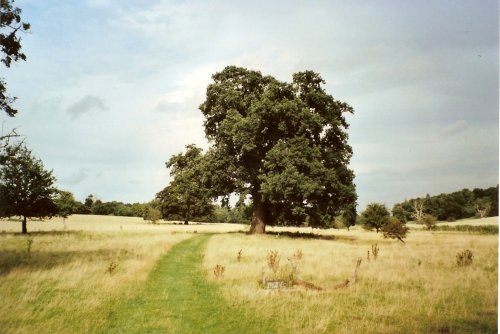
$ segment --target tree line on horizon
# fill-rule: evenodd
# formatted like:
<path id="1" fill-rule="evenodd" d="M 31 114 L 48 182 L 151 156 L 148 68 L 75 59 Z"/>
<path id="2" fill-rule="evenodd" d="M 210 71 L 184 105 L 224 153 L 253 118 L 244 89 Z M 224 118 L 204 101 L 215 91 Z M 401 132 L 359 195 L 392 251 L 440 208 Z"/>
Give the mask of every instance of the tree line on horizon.
<path id="1" fill-rule="evenodd" d="M 482 218 L 487 217 L 498 216 L 498 198 L 499 190 L 498 185 L 495 187 L 490 187 L 485 189 L 475 188 L 472 190 L 464 189 L 450 193 L 444 193 L 437 195 L 431 197 L 428 193 L 425 197 L 419 198 L 406 199 L 402 202 L 395 204 L 392 209 L 392 214 L 397 217 L 400 221 L 405 222 L 413 220 L 418 220 L 418 218 L 426 214 L 432 216 L 441 221 L 453 221 L 461 219 L 477 217 Z"/>

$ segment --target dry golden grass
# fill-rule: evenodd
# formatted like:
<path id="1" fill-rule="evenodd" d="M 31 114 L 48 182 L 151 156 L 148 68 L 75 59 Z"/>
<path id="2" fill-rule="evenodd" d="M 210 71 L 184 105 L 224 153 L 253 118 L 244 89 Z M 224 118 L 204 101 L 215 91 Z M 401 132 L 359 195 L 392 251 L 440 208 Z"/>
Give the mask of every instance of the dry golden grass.
<path id="1" fill-rule="evenodd" d="M 472 332 L 495 332 L 497 320 L 498 236 L 412 231 L 405 245 L 393 240 L 385 240 L 374 232 L 350 231 L 321 231 L 322 234 L 339 236 L 336 240 L 293 239 L 281 236 L 250 236 L 239 234 L 217 235 L 210 240 L 205 257 L 205 268 L 210 271 L 216 264 L 225 265 L 225 276 L 217 282 L 221 285 L 226 299 L 236 305 L 245 305 L 250 313 L 255 313 L 259 317 L 276 319 L 283 333 L 385 333 Z M 359 280 L 354 286 L 327 292 L 316 292 L 302 288 L 280 292 L 261 289 L 258 283 L 263 269 L 269 272 L 266 260 L 267 250 L 277 250 L 281 255 L 281 264 L 286 265 L 299 248 L 304 255 L 299 262 L 300 274 L 302 279 L 326 288 L 334 286 L 352 275 L 358 258 L 363 259 L 359 272 Z M 460 269 L 456 264 L 456 253 L 469 248 L 475 256 L 472 266 Z M 367 260 L 367 253 L 373 243 L 378 243 L 381 251 L 377 260 Z M 273 231 L 297 231 L 298 229 L 272 228 Z M 237 261 L 237 254 L 242 249 L 241 261 Z M 312 229 L 300 229 L 303 233 Z"/>
<path id="2" fill-rule="evenodd" d="M 66 219 L 64 224 L 62 218 L 58 217 L 39 221 L 35 219 L 28 221 L 27 226 L 28 232 L 55 231 L 118 231 L 159 232 L 184 232 L 191 233 L 195 231 L 200 232 L 211 232 L 218 233 L 245 230 L 247 226 L 236 224 L 225 224 L 191 223 L 188 225 L 183 225 L 179 222 L 166 222 L 161 220 L 158 224 L 151 224 L 141 218 L 133 217 L 99 216 L 89 215 L 73 215 Z M 21 221 L 4 220 L 0 220 L 0 232 L 21 232 Z"/>
<path id="3" fill-rule="evenodd" d="M 10 233 L 0 233 L 0 317 L 0 332 L 30 333 L 91 332 L 101 327 L 106 320 L 107 306 L 112 299 L 125 300 L 136 293 L 158 259 L 163 254 L 173 245 L 191 236 L 191 233 L 173 233 L 169 231 L 163 231 L 161 227 L 140 226 L 141 220 L 113 217 L 73 217 L 68 220 L 68 231 L 60 232 L 62 221 L 30 222 L 31 231 L 42 228 L 56 232 L 34 232 L 26 236 Z M 4 229 L 13 222 L 1 222 Z M 31 250 L 28 254 L 28 240 L 32 240 Z M 71 231 L 80 227 L 90 231 Z M 111 226 L 115 226 L 115 231 L 107 231 Z"/>

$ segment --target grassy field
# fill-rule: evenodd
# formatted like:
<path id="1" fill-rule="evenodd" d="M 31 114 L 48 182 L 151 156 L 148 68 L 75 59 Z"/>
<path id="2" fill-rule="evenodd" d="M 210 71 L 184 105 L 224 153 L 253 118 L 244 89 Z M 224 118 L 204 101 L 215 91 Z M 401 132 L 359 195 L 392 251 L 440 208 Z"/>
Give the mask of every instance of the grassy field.
<path id="1" fill-rule="evenodd" d="M 259 333 L 492 333 L 497 331 L 498 297 L 498 235 L 484 235 L 454 232 L 435 232 L 412 230 L 405 245 L 358 228 L 349 231 L 270 227 L 271 236 L 249 236 L 242 233 L 246 226 L 222 224 L 181 225 L 165 224 L 152 225 L 135 218 L 86 216 L 71 216 L 63 226 L 62 220 L 28 222 L 29 236 L 20 236 L 20 222 L 0 221 L 0 320 L 0 333 L 29 333 L 162 332 L 179 333 L 232 332 L 240 325 L 238 332 Z M 297 273 L 302 280 L 326 289 L 322 291 L 309 290 L 301 286 L 282 290 L 262 289 L 259 283 L 263 272 L 269 277 L 289 274 L 293 264 L 298 269 Z M 357 282 L 351 286 L 334 290 L 330 289 L 352 275 L 358 258 L 362 259 Z M 474 258 L 471 266 L 457 267 L 456 254 L 466 249 L 472 250 Z M 280 255 L 279 269 L 275 275 L 268 266 L 267 257 L 271 249 Z M 367 260 L 367 253 L 376 242 L 380 250 L 378 258 Z M 217 279 L 213 274 L 215 265 L 224 266 L 224 274 Z M 482 223 L 499 224 L 497 218 Z"/>

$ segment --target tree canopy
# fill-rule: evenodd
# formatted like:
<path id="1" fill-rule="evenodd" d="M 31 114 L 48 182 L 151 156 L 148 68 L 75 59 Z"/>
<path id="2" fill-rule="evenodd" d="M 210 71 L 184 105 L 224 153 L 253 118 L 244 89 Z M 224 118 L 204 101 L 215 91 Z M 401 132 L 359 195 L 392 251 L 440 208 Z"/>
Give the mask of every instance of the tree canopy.
<path id="1" fill-rule="evenodd" d="M 160 203 L 162 214 L 164 218 L 173 220 L 182 219 L 186 224 L 191 220 L 208 216 L 213 213 L 214 207 L 210 190 L 206 188 L 206 168 L 204 157 L 202 150 L 194 145 L 186 145 L 186 153 L 180 153 L 171 157 L 165 166 L 170 169 L 170 174 L 173 178 L 169 185 L 156 195 Z"/>
<path id="2" fill-rule="evenodd" d="M 387 224 L 389 223 L 390 219 L 390 214 L 388 210 L 384 204 L 374 203 L 369 203 L 366 208 L 361 214 L 361 222 L 365 228 L 371 229 L 369 230 L 375 229 L 377 233 Z"/>
<path id="3" fill-rule="evenodd" d="M 343 113 L 353 113 L 352 107 L 335 99 L 323 89 L 324 80 L 317 73 L 310 71 L 294 73 L 292 83 L 282 82 L 270 76 L 264 76 L 259 72 L 229 65 L 222 71 L 213 75 L 213 82 L 207 87 L 206 98 L 200 108 L 204 116 L 205 133 L 211 145 L 206 158 L 209 162 L 205 165 L 210 169 L 210 187 L 215 195 L 226 197 L 233 193 L 250 196 L 253 203 L 253 210 L 251 232 L 264 233 L 266 224 L 298 225 L 307 220 L 310 226 L 328 226 L 338 215 L 347 211 L 354 212 L 357 197 L 353 181 L 354 173 L 348 167 L 352 152 L 346 131 L 348 125 Z"/>
<path id="4" fill-rule="evenodd" d="M 393 208 L 393 215 L 398 217 L 401 221 L 405 222 L 414 218 L 415 203 L 421 203 L 422 207 L 422 214 L 429 214 L 435 217 L 439 220 L 444 220 L 452 221 L 457 219 L 470 218 L 476 216 L 481 217 L 498 215 L 498 186 L 485 189 L 476 188 L 472 190 L 466 189 L 446 194 L 445 193 L 434 196 L 427 195 L 426 197 L 406 200 L 400 203 L 396 203 Z"/>
<path id="5" fill-rule="evenodd" d="M 26 60 L 26 56 L 21 50 L 21 39 L 19 36 L 19 32 L 27 32 L 30 28 L 30 24 L 21 21 L 21 9 L 13 6 L 14 1 L 10 0 L 0 0 L 0 56 L 0 60 L 8 69 L 11 65 L 12 61 Z M 6 92 L 6 83 L 0 76 L 0 110 L 5 111 L 9 116 L 13 116 L 18 112 L 12 105 L 16 98 L 8 96 Z"/>
<path id="6" fill-rule="evenodd" d="M 31 151 L 23 145 L 14 145 L 6 148 L 7 155 L 0 166 L 0 214 L 7 217 L 14 216 L 19 216 L 23 218 L 22 227 L 22 232 L 27 234 L 27 229 L 26 224 L 27 218 L 38 217 L 50 217 L 57 213 L 57 208 L 53 200 L 57 192 L 54 186 L 55 178 L 50 171 L 45 170 L 42 161 L 34 157 Z"/>

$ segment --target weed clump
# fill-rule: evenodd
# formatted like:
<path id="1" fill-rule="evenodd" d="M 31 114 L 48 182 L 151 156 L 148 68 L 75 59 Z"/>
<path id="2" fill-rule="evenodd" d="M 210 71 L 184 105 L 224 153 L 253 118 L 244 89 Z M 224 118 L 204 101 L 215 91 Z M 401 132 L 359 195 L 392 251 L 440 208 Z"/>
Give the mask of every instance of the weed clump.
<path id="1" fill-rule="evenodd" d="M 107 268 L 107 272 L 111 275 L 112 275 L 117 271 L 118 267 L 118 263 L 117 263 L 113 261 L 111 262 L 110 262 Z"/>
<path id="2" fill-rule="evenodd" d="M 276 274 L 279 268 L 279 265 L 281 257 L 279 254 L 279 252 L 275 250 L 269 250 L 267 256 L 267 263 L 270 269 Z"/>
<path id="3" fill-rule="evenodd" d="M 214 275 L 217 279 L 221 279 L 223 277 L 225 270 L 225 266 L 218 264 L 214 267 L 214 272 L 213 270 Z"/>
<path id="4" fill-rule="evenodd" d="M 374 259 L 377 259 L 378 258 L 379 250 L 380 250 L 377 243 L 376 243 L 371 246 L 371 254 L 372 254 Z M 368 259 L 369 257 L 369 252 L 368 254 Z"/>
<path id="5" fill-rule="evenodd" d="M 468 266 L 472 264 L 474 256 L 472 252 L 473 251 L 467 250 L 460 252 L 457 253 L 456 257 L 457 265 L 460 267 Z"/>
<path id="6" fill-rule="evenodd" d="M 33 238 L 28 238 L 27 241 L 27 253 L 30 254 L 32 249 L 32 247 L 34 240 Z"/>
<path id="7" fill-rule="evenodd" d="M 301 249 L 297 249 L 292 256 L 293 259 L 298 261 L 302 260 L 303 256 L 303 253 Z"/>

